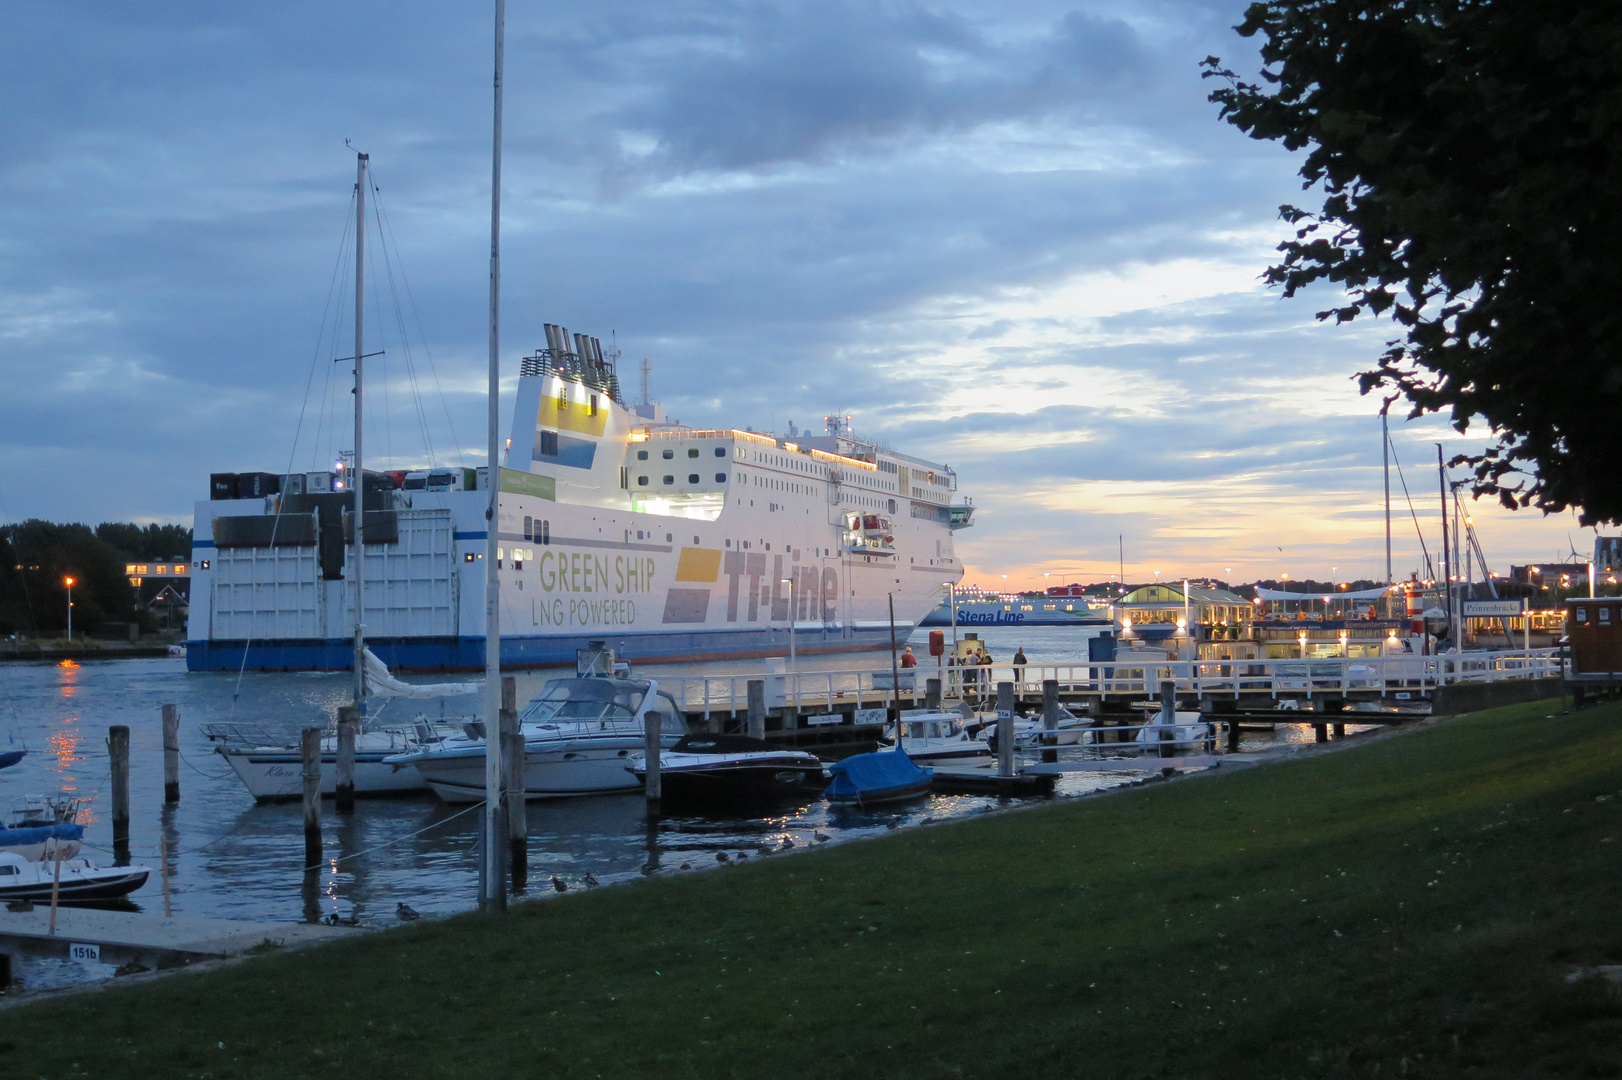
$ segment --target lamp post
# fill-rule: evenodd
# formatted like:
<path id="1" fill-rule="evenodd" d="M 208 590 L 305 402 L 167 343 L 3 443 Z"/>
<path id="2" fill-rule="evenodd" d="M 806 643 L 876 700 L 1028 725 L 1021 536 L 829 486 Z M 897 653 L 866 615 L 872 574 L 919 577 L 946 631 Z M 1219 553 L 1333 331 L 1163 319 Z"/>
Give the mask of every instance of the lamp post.
<path id="1" fill-rule="evenodd" d="M 64 576 L 64 582 L 67 593 L 67 638 L 71 642 L 73 635 L 72 622 L 73 610 L 72 589 L 75 583 L 75 579 L 71 576 Z"/>

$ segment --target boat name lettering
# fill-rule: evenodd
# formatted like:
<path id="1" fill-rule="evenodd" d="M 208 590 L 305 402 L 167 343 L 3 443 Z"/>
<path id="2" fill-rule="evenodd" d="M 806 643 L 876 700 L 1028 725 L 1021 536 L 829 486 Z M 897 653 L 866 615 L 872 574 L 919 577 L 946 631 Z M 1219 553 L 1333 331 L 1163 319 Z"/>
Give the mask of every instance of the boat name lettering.
<path id="1" fill-rule="evenodd" d="M 636 609 L 634 600 L 596 600 L 572 599 L 565 601 L 561 596 L 548 600 L 532 600 L 532 625 L 552 627 L 619 625 L 632 625 L 636 618 Z"/>
<path id="2" fill-rule="evenodd" d="M 540 589 L 546 592 L 575 593 L 645 593 L 651 591 L 656 565 L 651 557 L 624 555 L 611 556 L 586 552 L 556 552 L 548 550 L 542 553 L 537 562 Z"/>

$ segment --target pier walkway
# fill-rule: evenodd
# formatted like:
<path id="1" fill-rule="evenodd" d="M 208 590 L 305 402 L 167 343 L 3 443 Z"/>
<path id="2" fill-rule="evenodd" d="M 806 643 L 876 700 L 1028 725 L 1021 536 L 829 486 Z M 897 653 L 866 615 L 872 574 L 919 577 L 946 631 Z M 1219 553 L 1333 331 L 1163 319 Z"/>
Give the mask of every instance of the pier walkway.
<path id="1" fill-rule="evenodd" d="M 1321 714 L 1357 711 L 1357 723 L 1400 722 L 1431 711 L 1448 695 L 1490 696 L 1486 688 L 1503 687 L 1506 694 L 1540 696 L 1563 675 L 1560 649 L 1519 649 L 1442 655 L 1353 658 L 1124 662 L 955 668 L 924 665 L 901 671 L 898 690 L 890 670 L 861 670 L 748 673 L 660 678 L 659 683 L 685 709 L 690 722 L 729 726 L 747 713 L 748 682 L 763 679 L 772 730 L 811 729 L 800 733 L 814 741 L 840 741 L 833 730 L 816 737 L 816 728 L 881 725 L 887 707 L 919 708 L 925 704 L 927 679 L 942 678 L 942 697 L 991 704 L 998 682 L 1014 682 L 1016 708 L 1040 705 L 1044 680 L 1056 680 L 1062 705 L 1092 714 L 1127 713 L 1158 698 L 1162 682 L 1174 682 L 1180 708 L 1219 714 L 1269 713 L 1278 722 L 1325 723 L 1324 717 L 1290 717 L 1292 709 Z"/>
<path id="2" fill-rule="evenodd" d="M 149 913 L 89 908 L 59 907 L 54 935 L 50 933 L 50 904 L 36 903 L 31 911 L 16 911 L 0 908 L 0 971 L 9 974 L 9 957 L 19 955 L 87 961 L 121 966 L 133 964 L 146 969 L 174 968 L 201 959 L 237 955 L 258 947 L 299 945 L 352 936 L 360 931 L 351 928 L 299 923 L 252 922 L 185 915 L 166 917 Z"/>

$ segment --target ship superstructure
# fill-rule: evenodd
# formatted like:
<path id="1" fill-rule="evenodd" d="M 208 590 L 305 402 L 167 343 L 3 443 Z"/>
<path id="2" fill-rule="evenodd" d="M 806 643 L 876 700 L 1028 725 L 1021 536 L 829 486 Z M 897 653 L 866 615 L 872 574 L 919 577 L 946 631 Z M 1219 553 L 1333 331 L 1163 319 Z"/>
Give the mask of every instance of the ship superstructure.
<path id="1" fill-rule="evenodd" d="M 792 626 L 799 653 L 888 647 L 893 596 L 898 635 L 904 637 L 962 576 L 952 532 L 969 524 L 973 508 L 957 500 L 953 470 L 855 437 L 844 418 L 832 418 L 824 435 L 783 437 L 735 428 L 699 430 L 669 421 L 658 404 L 623 402 L 614 366 L 596 339 L 547 325 L 547 347 L 523 359 L 504 465 L 499 469 L 498 560 L 503 666 L 570 664 L 590 640 L 608 640 L 621 656 L 642 659 L 695 660 L 782 654 Z M 212 498 L 196 504 L 188 665 L 197 669 L 344 669 L 352 664 L 353 586 L 346 571 L 355 479 L 339 473 L 216 475 Z M 364 633 L 372 648 L 391 668 L 476 669 L 483 665 L 483 590 L 488 471 L 454 469 L 365 475 Z"/>

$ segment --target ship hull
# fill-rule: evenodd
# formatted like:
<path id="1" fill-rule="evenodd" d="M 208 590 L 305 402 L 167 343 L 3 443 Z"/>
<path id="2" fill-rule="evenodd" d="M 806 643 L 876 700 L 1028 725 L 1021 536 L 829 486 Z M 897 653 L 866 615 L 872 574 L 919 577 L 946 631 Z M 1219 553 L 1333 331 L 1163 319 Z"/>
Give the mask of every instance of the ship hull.
<path id="1" fill-rule="evenodd" d="M 592 641 L 607 641 L 620 658 L 635 662 L 691 663 L 787 655 L 790 650 L 788 631 L 724 630 L 682 634 L 612 634 L 603 632 L 539 637 L 503 636 L 500 662 L 505 670 L 574 666 L 578 650 L 587 649 Z M 324 640 L 186 641 L 187 669 L 194 671 L 260 671 L 351 670 L 353 642 L 346 639 Z M 368 639 L 368 647 L 393 670 L 406 672 L 477 671 L 484 669 L 484 638 L 469 636 L 453 638 Z M 889 627 L 848 631 L 795 631 L 794 651 L 801 656 L 889 649 Z M 912 629 L 911 624 L 897 624 L 897 640 L 904 643 Z"/>

